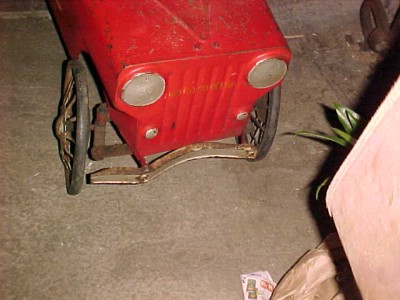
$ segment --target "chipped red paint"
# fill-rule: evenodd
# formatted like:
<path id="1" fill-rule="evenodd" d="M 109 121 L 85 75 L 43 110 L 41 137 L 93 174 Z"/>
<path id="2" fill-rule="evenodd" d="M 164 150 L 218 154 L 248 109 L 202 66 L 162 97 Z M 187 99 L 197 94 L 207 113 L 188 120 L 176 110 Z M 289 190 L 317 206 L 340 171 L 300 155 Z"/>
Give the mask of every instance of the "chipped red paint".
<path id="1" fill-rule="evenodd" d="M 147 155 L 169 150 L 193 143 L 240 135 L 247 121 L 236 121 L 236 115 L 240 112 L 250 112 L 256 99 L 271 89 L 254 89 L 247 82 L 247 74 L 257 60 L 264 58 L 277 57 L 289 63 L 290 52 L 265 0 L 135 0 L 50 0 L 49 3 L 70 57 L 76 58 L 82 52 L 90 58 L 101 80 L 112 120 L 139 161 L 144 162 Z M 121 90 L 125 83 L 137 72 L 156 72 L 164 77 L 166 82 L 166 90 L 161 99 L 155 103 L 144 107 L 133 107 L 126 104 L 121 100 Z M 158 135 L 150 140 L 145 138 L 145 132 L 151 128 L 158 128 Z"/>

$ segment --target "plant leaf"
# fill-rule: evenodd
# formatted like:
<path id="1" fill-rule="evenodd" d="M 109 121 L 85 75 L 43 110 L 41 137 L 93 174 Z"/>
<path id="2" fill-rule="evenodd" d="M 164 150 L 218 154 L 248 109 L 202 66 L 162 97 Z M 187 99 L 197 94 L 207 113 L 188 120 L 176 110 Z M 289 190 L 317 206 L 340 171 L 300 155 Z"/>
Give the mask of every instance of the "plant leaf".
<path id="1" fill-rule="evenodd" d="M 318 199 L 319 201 L 319 195 L 322 188 L 327 185 L 331 178 L 329 177 L 327 177 L 324 181 L 319 184 L 316 190 L 315 196 L 317 201 Z"/>
<path id="2" fill-rule="evenodd" d="M 338 144 L 345 147 L 348 144 L 347 141 L 339 137 L 327 135 L 328 134 L 322 134 L 314 133 L 306 131 L 298 131 L 293 133 L 296 134 L 294 135 L 305 137 L 317 139 L 321 140 L 330 141 Z"/>
<path id="3" fill-rule="evenodd" d="M 349 120 L 352 125 L 353 129 L 353 131 L 358 127 L 361 118 L 359 114 L 358 114 L 352 110 L 348 108 L 346 109 L 347 115 L 347 116 Z"/>
<path id="4" fill-rule="evenodd" d="M 340 104 L 335 102 L 334 105 L 338 119 L 341 124 L 342 125 L 345 132 L 349 134 L 352 132 L 352 125 L 349 120 L 348 121 L 347 114 L 345 108 L 345 107 Z"/>
<path id="5" fill-rule="evenodd" d="M 347 145 L 348 144 L 354 145 L 355 142 L 351 135 L 337 128 L 331 128 L 332 131 L 341 138 L 346 141 Z"/>
<path id="6" fill-rule="evenodd" d="M 357 113 L 350 109 L 341 105 L 341 104 L 334 102 L 334 105 L 338 118 L 339 121 L 343 127 L 344 131 L 349 134 L 352 134 L 358 125 L 360 118 L 360 117 Z"/>

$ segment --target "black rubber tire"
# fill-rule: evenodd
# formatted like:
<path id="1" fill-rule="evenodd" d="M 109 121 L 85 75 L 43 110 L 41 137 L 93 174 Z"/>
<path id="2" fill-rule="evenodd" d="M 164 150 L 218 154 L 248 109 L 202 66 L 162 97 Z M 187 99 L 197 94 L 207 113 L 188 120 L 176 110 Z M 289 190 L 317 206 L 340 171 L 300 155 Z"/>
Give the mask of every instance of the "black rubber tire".
<path id="1" fill-rule="evenodd" d="M 250 118 L 246 127 L 244 134 L 238 138 L 239 143 L 247 143 L 256 146 L 257 150 L 257 154 L 255 158 L 248 161 L 257 161 L 263 159 L 269 151 L 274 140 L 276 134 L 280 108 L 281 88 L 282 87 L 278 86 L 262 97 L 257 100 L 251 113 Z"/>
<path id="2" fill-rule="evenodd" d="M 57 120 L 56 130 L 60 145 L 60 156 L 64 165 L 65 173 L 65 178 L 67 193 L 71 195 L 76 195 L 80 193 L 85 177 L 85 164 L 89 142 L 90 126 L 90 118 L 88 90 L 84 66 L 80 58 L 79 60 L 70 60 L 66 67 L 63 88 L 63 93 L 60 110 L 60 114 Z"/>
<path id="3" fill-rule="evenodd" d="M 364 0 L 361 6 L 360 11 L 360 19 L 361 27 L 364 38 L 364 40 L 374 52 L 379 53 L 385 53 L 389 47 L 387 39 L 389 36 L 390 26 L 385 10 L 384 6 L 380 0 Z"/>

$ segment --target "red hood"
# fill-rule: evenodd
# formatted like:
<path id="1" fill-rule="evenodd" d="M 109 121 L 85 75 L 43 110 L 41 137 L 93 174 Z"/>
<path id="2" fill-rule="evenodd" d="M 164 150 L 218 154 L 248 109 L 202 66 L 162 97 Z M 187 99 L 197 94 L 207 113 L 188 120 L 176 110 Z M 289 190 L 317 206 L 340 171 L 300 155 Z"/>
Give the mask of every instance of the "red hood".
<path id="1" fill-rule="evenodd" d="M 265 0 L 122 0 L 118 1 L 118 6 L 114 0 L 80 0 L 79 9 L 87 12 L 87 18 L 79 23 L 88 24 L 87 28 L 82 28 L 83 40 L 91 41 L 94 34 L 99 34 L 104 46 L 121 66 L 189 57 L 214 55 L 222 53 L 248 51 L 279 47 L 286 47 L 286 43 L 275 22 Z M 90 49 L 95 52 L 101 49 Z"/>
<path id="2" fill-rule="evenodd" d="M 165 10 L 166 14 L 175 19 L 183 28 L 187 30 L 188 34 L 191 34 L 196 37 L 200 40 L 204 40 L 209 39 L 210 35 L 210 22 L 211 6 L 209 0 L 204 0 L 184 1 L 180 0 L 176 1 L 164 0 L 152 0 L 155 4 L 161 7 Z"/>

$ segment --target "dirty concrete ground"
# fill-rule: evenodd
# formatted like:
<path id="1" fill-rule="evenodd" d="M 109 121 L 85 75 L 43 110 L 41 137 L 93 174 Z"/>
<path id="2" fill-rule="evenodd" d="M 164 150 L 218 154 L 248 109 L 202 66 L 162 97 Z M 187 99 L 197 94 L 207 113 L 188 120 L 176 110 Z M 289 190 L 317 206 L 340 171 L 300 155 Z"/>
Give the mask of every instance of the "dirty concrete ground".
<path id="1" fill-rule="evenodd" d="M 330 105 L 335 101 L 351 106 L 356 105 L 368 81 L 367 76 L 376 60 L 375 54 L 360 51 L 358 42 L 362 40 L 358 14 L 361 0 L 348 1 L 274 0 L 269 3 L 293 52 L 293 59 L 283 89 L 280 120 L 277 137 L 267 158 L 257 163 L 229 160 L 207 160 L 191 162 L 172 169 L 151 183 L 140 186 L 85 186 L 80 196 L 72 197 L 66 195 L 62 166 L 58 156 L 57 142 L 52 130 L 52 124 L 57 114 L 61 79 L 61 65 L 66 57 L 51 19 L 45 15 L 0 15 L 0 90 L 1 190 L 0 299 L 242 299 L 240 274 L 267 269 L 277 282 L 305 251 L 318 245 L 324 235 L 332 229 L 322 202 L 315 202 L 311 185 L 330 153 L 330 146 L 285 134 L 299 129 L 329 131 L 322 105 Z"/>

